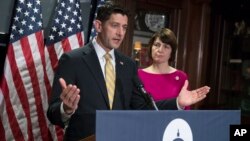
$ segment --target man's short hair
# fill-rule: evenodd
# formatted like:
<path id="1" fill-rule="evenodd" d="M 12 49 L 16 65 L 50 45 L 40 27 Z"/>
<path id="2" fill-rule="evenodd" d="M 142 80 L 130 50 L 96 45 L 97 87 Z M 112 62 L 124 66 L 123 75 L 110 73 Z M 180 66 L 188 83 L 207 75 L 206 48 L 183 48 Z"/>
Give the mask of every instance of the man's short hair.
<path id="1" fill-rule="evenodd" d="M 125 16 L 129 17 L 129 13 L 128 10 L 117 4 L 114 4 L 114 3 L 110 1 L 106 1 L 104 5 L 102 5 L 99 7 L 98 8 L 97 13 L 96 20 L 101 20 L 99 21 L 104 22 L 108 20 L 112 14 L 116 14 L 119 13 L 117 14 L 127 15 Z"/>

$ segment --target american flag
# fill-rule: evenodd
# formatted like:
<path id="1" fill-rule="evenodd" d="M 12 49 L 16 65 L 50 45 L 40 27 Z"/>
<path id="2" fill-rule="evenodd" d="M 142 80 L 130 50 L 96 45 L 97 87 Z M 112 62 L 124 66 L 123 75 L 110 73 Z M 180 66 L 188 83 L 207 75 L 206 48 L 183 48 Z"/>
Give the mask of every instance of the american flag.
<path id="1" fill-rule="evenodd" d="M 84 44 L 84 36 L 81 12 L 79 0 L 61 0 L 58 4 L 55 11 L 56 12 L 53 19 L 49 33 L 49 34 L 46 40 L 46 45 L 48 52 L 46 52 L 46 56 L 49 56 L 47 60 L 45 61 L 49 64 L 47 64 L 47 71 L 50 79 L 50 83 L 52 84 L 54 73 L 55 70 L 57 66 L 58 60 L 63 53 L 71 50 L 77 48 L 82 47 Z"/>
<path id="2" fill-rule="evenodd" d="M 51 93 L 51 87 L 53 83 L 54 73 L 57 66 L 58 61 L 60 57 L 63 53 L 71 50 L 77 48 L 82 47 L 84 44 L 84 34 L 81 13 L 80 4 L 79 0 L 60 0 L 57 5 L 55 9 L 55 12 L 49 32 L 48 36 L 46 39 L 45 43 L 46 47 L 45 46 L 46 72 L 48 77 L 48 82 L 46 86 L 48 93 Z M 58 137 L 60 134 L 61 136 L 61 130 L 58 126 L 56 129 Z"/>
<path id="3" fill-rule="evenodd" d="M 89 42 L 90 41 L 97 35 L 94 25 L 94 21 L 93 20 L 91 31 L 89 38 Z M 101 5 L 105 4 L 105 1 L 107 0 L 97 0 L 97 4 L 94 15 L 94 20 L 96 18 L 97 14 L 97 10 Z"/>
<path id="4" fill-rule="evenodd" d="M 8 45 L 8 49 L 5 61 L 3 78 L 0 81 L 0 95 L 4 98 L 0 102 L 0 132 L 1 140 L 13 140 L 24 141 L 45 140 L 43 141 L 52 140 L 56 140 L 58 139 L 55 133 L 55 127 L 49 123 L 46 117 L 46 113 L 48 105 L 48 89 L 45 84 L 48 80 L 45 69 L 44 41 L 43 34 L 42 25 L 41 2 L 40 0 L 16 0 L 15 9 L 13 16 L 13 20 L 10 31 L 10 41 Z"/>

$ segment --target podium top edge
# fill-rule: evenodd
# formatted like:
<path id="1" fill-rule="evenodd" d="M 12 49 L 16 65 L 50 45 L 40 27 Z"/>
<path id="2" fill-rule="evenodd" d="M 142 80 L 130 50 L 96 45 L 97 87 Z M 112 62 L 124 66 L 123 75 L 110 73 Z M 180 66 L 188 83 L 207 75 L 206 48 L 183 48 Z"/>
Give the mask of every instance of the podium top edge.
<path id="1" fill-rule="evenodd" d="M 151 113 L 151 112 L 155 113 L 160 112 L 158 113 L 167 112 L 235 112 L 237 113 L 242 111 L 240 110 L 161 110 L 157 111 L 153 110 L 98 110 L 96 111 L 97 113 L 110 112 L 125 113 Z"/>

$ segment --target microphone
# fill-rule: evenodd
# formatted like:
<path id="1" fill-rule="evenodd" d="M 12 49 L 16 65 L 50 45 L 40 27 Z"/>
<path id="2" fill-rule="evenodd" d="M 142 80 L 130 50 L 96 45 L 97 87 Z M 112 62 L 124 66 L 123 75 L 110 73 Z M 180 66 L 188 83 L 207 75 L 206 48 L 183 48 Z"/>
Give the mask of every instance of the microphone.
<path id="1" fill-rule="evenodd" d="M 156 104 L 155 103 L 155 102 L 150 94 L 145 90 L 144 86 L 141 81 L 136 75 L 133 79 L 133 82 L 137 89 L 144 95 L 150 99 L 150 102 L 152 106 L 153 106 L 156 111 L 158 111 L 158 108 Z"/>

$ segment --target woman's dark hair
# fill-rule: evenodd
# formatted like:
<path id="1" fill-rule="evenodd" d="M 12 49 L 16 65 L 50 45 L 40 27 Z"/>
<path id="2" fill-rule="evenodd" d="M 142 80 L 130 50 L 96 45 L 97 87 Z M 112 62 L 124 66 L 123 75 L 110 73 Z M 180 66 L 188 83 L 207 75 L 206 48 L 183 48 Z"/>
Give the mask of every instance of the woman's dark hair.
<path id="1" fill-rule="evenodd" d="M 102 5 L 99 7 L 98 7 L 96 19 L 102 21 L 100 22 L 104 22 L 106 21 L 110 18 L 111 14 L 115 14 L 120 13 L 118 14 L 127 15 L 125 16 L 129 17 L 129 13 L 128 10 L 127 10 L 121 6 L 113 3 L 110 1 L 106 1 L 104 5 Z"/>
<path id="2" fill-rule="evenodd" d="M 171 55 L 169 60 L 170 62 L 174 62 L 175 61 L 175 57 L 177 46 L 177 40 L 175 34 L 171 30 L 167 28 L 164 28 L 154 34 L 149 41 L 148 45 L 149 49 L 149 50 L 148 54 L 150 59 L 152 59 L 152 48 L 154 43 L 157 38 L 159 38 L 163 43 L 168 44 L 170 45 L 172 50 Z"/>

